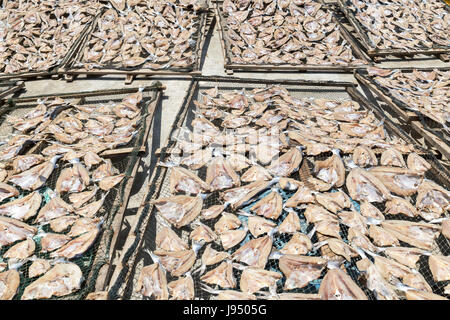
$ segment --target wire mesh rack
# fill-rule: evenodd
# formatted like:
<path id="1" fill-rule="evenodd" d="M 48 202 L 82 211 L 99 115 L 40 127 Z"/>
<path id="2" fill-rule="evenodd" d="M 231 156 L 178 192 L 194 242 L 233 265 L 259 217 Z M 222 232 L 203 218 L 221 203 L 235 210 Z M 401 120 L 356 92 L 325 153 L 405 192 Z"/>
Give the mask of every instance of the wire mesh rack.
<path id="1" fill-rule="evenodd" d="M 200 68 L 201 68 L 202 51 L 208 31 L 208 21 L 212 18 L 210 11 L 201 10 L 197 12 L 198 22 L 198 27 L 191 40 L 196 43 L 193 49 L 194 60 L 192 65 L 187 67 L 172 67 L 155 69 L 149 68 L 144 68 L 140 66 L 134 67 L 123 67 L 110 65 L 106 65 L 99 67 L 89 68 L 80 68 L 79 66 L 84 56 L 84 49 L 89 41 L 93 38 L 93 33 L 95 33 L 99 19 L 106 10 L 105 8 L 95 19 L 90 29 L 85 33 L 80 45 L 76 54 L 72 56 L 70 60 L 59 68 L 58 74 L 67 76 L 88 75 L 125 75 L 129 76 L 150 75 L 184 75 L 189 76 L 201 74 Z"/>
<path id="2" fill-rule="evenodd" d="M 137 223 L 119 261 L 118 267 L 108 287 L 109 299 L 150 299 L 135 291 L 137 283 L 142 268 L 153 263 L 147 250 L 155 250 L 155 236 L 163 225 L 163 219 L 150 201 L 171 195 L 169 183 L 171 168 L 159 166 L 154 170 L 148 192 L 143 201 L 137 214 Z M 355 84 L 349 83 L 298 81 L 265 81 L 261 80 L 213 77 L 196 77 L 192 82 L 179 113 L 172 126 L 170 136 L 174 135 L 177 129 L 183 126 L 189 127 L 193 119 L 196 108 L 194 101 L 199 97 L 199 91 L 217 87 L 220 92 L 228 92 L 254 89 L 274 85 L 282 85 L 294 98 L 325 98 L 339 101 L 351 99 L 360 103 L 363 108 L 373 111 L 378 120 L 383 118 L 381 111 L 375 106 L 371 105 L 355 88 Z M 449 189 L 449 175 L 435 159 L 396 126 L 385 118 L 385 128 L 391 137 L 397 137 L 412 145 L 432 166 L 426 177 Z M 341 266 L 366 294 L 369 299 L 375 299 L 374 294 L 364 285 L 364 278 L 355 263 L 361 258 L 353 258 Z M 312 174 L 314 161 L 326 159 L 332 153 L 314 157 L 305 155 L 299 171 L 293 174 L 291 178 L 305 182 Z M 428 268 L 426 260 L 420 259 L 420 270 L 435 293 L 443 295 L 443 289 L 447 282 L 438 283 L 434 281 Z M 193 274 L 195 293 L 195 299 L 211 299 L 212 295 L 201 288 L 201 282 L 199 274 Z M 288 292 L 317 293 L 321 282 L 326 272 L 324 270 L 319 278 L 300 289 L 296 289 Z M 441 236 L 436 241 L 433 252 L 446 255 L 450 253 L 448 240 Z M 282 234 L 274 234 L 273 239 L 273 248 L 280 249 L 291 239 L 292 235 Z M 295 208 L 301 222 L 301 232 L 305 234 L 312 230 L 313 225 L 307 223 L 303 213 L 305 209 Z M 203 200 L 203 209 L 222 203 L 216 191 Z M 308 252 L 309 256 L 325 256 L 337 258 L 327 245 L 323 245 L 319 250 Z M 171 150 L 176 146 L 177 142 L 170 138 L 161 152 L 160 161 L 166 160 Z M 240 209 L 247 211 L 250 206 L 270 192 L 269 187 L 260 192 Z M 185 241 L 189 238 L 190 228 L 187 226 L 174 231 Z M 280 272 L 278 260 L 270 260 L 264 269 Z M 344 242 L 348 242 L 348 227 L 340 223 L 340 234 Z M 253 238 L 249 233 L 246 238 L 236 247 L 226 251 L 231 253 Z M 311 240 L 314 243 L 326 240 L 326 236 L 315 233 Z M 283 201 L 291 197 L 295 192 L 280 190 Z M 212 229 L 220 217 L 202 222 Z M 233 271 L 238 288 L 241 271 L 234 268 Z M 197 171 L 199 177 L 204 180 L 207 170 L 203 167 Z M 277 292 L 282 292 L 285 277 L 277 283 Z M 276 221 L 278 225 L 284 220 L 288 212 L 284 211 Z M 410 219 L 405 216 L 386 216 L 386 219 Z M 211 248 L 222 251 L 222 247 L 214 242 Z M 191 269 L 196 269 L 201 263 L 199 258 Z M 206 267 L 208 272 L 219 265 L 218 264 Z M 175 279 L 167 272 L 167 282 Z M 384 204 L 376 207 L 384 212 Z M 201 257 L 204 247 L 198 253 L 197 257 Z M 343 190 L 348 194 L 348 190 L 343 186 Z M 240 215 L 241 221 L 247 218 Z M 411 246 L 406 243 L 402 243 L 403 246 Z M 351 200 L 358 207 L 358 202 Z M 379 151 L 377 157 L 381 157 Z"/>
<path id="3" fill-rule="evenodd" d="M 100 200 L 105 195 L 103 204 L 96 216 L 103 220 L 100 231 L 93 245 L 83 254 L 70 260 L 79 266 L 83 275 L 83 282 L 80 289 L 69 295 L 59 298 L 73 300 L 83 299 L 86 295 L 94 290 L 101 266 L 109 264 L 111 249 L 114 245 L 123 218 L 123 214 L 129 200 L 130 192 L 139 163 L 140 153 L 147 140 L 155 108 L 161 97 L 161 91 L 163 87 L 158 81 L 150 86 L 143 88 L 143 98 L 140 104 L 142 121 L 138 128 L 138 133 L 128 144 L 111 153 L 101 154 L 102 157 L 111 159 L 113 174 L 125 173 L 125 178 L 107 193 L 103 195 L 97 192 L 94 201 Z M 78 105 L 93 105 L 112 102 L 119 102 L 131 93 L 137 92 L 140 88 L 128 88 L 120 90 L 102 90 L 80 93 L 69 93 L 57 95 L 44 95 L 10 100 L 8 106 L 0 109 L 0 135 L 4 136 L 12 133 L 11 126 L 5 121 L 8 116 L 21 116 L 36 106 L 38 100 L 51 100 L 56 97 L 63 98 L 66 102 L 75 100 Z M 40 209 L 49 201 L 49 190 L 55 190 L 57 180 L 62 170 L 71 164 L 63 163 L 55 167 L 43 187 L 37 189 L 43 198 Z M 26 287 L 39 277 L 30 278 L 27 273 L 33 261 L 26 261 L 18 270 L 20 274 L 20 285 L 14 299 L 20 299 Z M 47 141 L 41 141 L 26 151 L 26 154 L 39 154 L 45 147 L 49 145 Z M 40 238 L 35 238 L 36 245 L 35 256 L 39 258 L 48 259 L 51 254 L 41 252 Z M 43 232 L 52 232 L 48 224 L 41 226 L 27 220 L 28 224 L 36 227 Z M 0 258 L 14 243 L 0 248 Z M 68 193 L 59 196 L 69 204 Z M 30 191 L 20 190 L 20 197 L 28 195 Z M 70 230 L 65 230 L 61 234 L 67 234 Z M 4 200 L 2 204 L 9 201 Z"/>
<path id="4" fill-rule="evenodd" d="M 371 58 L 378 57 L 394 56 L 401 57 L 419 55 L 448 55 L 450 52 L 450 48 L 444 46 L 433 44 L 431 48 L 424 47 L 420 48 L 388 49 L 381 49 L 376 47 L 372 42 L 367 35 L 368 31 L 361 23 L 355 15 L 354 11 L 350 10 L 351 4 L 350 0 L 336 0 L 337 4 L 348 20 L 351 24 L 355 31 L 360 44 Z M 444 61 L 448 61 L 448 59 L 443 58 Z M 448 11 L 448 6 L 445 7 Z"/>
<path id="5" fill-rule="evenodd" d="M 358 70 L 355 74 L 356 79 L 360 81 L 363 85 L 367 87 L 384 103 L 382 106 L 386 112 L 402 120 L 403 128 L 407 126 L 409 130 L 415 131 L 417 137 L 425 139 L 431 147 L 437 149 L 438 152 L 448 160 L 450 159 L 450 148 L 448 128 L 444 124 L 440 123 L 418 110 L 413 106 L 408 105 L 408 103 L 395 96 L 395 89 L 388 88 L 375 81 L 374 77 L 369 76 L 366 70 Z M 436 70 L 443 72 L 448 72 L 450 68 L 421 68 L 419 69 L 409 68 L 394 69 L 400 71 L 405 75 L 410 74 L 414 71 L 430 72 Z"/>
<path id="6" fill-rule="evenodd" d="M 339 19 L 336 18 L 334 7 L 333 7 L 320 1 L 316 1 L 321 4 L 323 9 L 333 13 L 332 22 L 336 24 L 341 36 L 345 42 L 349 44 L 355 58 L 366 62 L 366 64 L 325 64 L 321 65 L 317 64 L 306 64 L 302 65 L 298 64 L 281 63 L 275 64 L 265 64 L 261 63 L 257 64 L 251 62 L 247 63 L 237 63 L 233 62 L 232 57 L 233 56 L 231 46 L 235 42 L 228 36 L 227 13 L 222 9 L 223 1 L 213 1 L 212 5 L 215 6 L 216 15 L 218 20 L 219 33 L 221 42 L 223 55 L 225 59 L 225 66 L 224 64 L 225 70 L 246 72 L 247 71 L 264 71 L 281 72 L 306 71 L 329 72 L 351 72 L 356 69 L 365 68 L 371 65 L 371 61 L 362 51 L 346 28 L 343 27 Z"/>
<path id="7" fill-rule="evenodd" d="M 90 29 L 92 23 L 95 19 L 95 15 L 92 15 L 92 19 L 85 25 L 83 29 L 78 36 L 74 38 L 69 48 L 62 59 L 57 63 L 51 66 L 44 70 L 30 70 L 22 72 L 14 73 L 0 73 L 0 80 L 17 79 L 25 79 L 44 78 L 51 77 L 57 74 L 59 68 L 67 64 L 73 57 L 73 56 L 78 50 L 82 40 Z M 4 0 L 1 6 L 2 8 L 7 2 L 7 0 Z"/>

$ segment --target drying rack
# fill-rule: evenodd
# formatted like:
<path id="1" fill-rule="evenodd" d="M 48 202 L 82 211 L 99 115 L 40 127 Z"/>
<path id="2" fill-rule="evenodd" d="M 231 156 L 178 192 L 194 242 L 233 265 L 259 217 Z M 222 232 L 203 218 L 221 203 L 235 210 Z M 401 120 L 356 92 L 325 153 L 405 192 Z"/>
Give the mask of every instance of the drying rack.
<path id="1" fill-rule="evenodd" d="M 443 125 L 428 117 L 419 111 L 412 110 L 406 103 L 393 96 L 389 89 L 382 86 L 376 82 L 373 78 L 368 75 L 367 70 L 358 70 L 355 74 L 355 78 L 360 81 L 363 85 L 368 87 L 383 103 L 383 109 L 388 113 L 401 120 L 401 124 L 405 130 L 411 130 L 417 138 L 424 138 L 426 142 L 440 154 L 439 158 L 446 160 L 450 160 L 450 148 L 449 135 L 446 131 Z M 435 69 L 447 72 L 450 68 L 446 68 L 422 68 L 418 69 L 410 68 L 405 68 L 397 69 L 404 73 L 410 73 L 414 70 L 423 71 L 431 71 Z"/>
<path id="2" fill-rule="evenodd" d="M 81 289 L 68 296 L 61 297 L 60 299 L 78 300 L 82 299 L 104 280 L 104 272 L 111 264 L 111 253 L 116 243 L 137 171 L 142 154 L 145 150 L 151 126 L 156 108 L 160 101 L 164 87 L 158 81 L 142 89 L 143 98 L 140 104 L 142 121 L 137 134 L 127 145 L 113 150 L 106 150 L 98 155 L 110 159 L 116 173 L 125 173 L 125 178 L 108 193 L 100 210 L 103 221 L 100 233 L 94 244 L 80 257 L 70 260 L 79 266 L 82 271 L 84 280 Z M 129 94 L 137 92 L 140 88 L 127 88 L 116 90 L 101 90 L 77 93 L 70 93 L 35 96 L 9 100 L 9 105 L 0 109 L 0 128 L 2 135 L 9 132 L 11 128 L 5 121 L 7 115 L 16 115 L 24 114 L 36 106 L 38 100 L 51 100 L 58 97 L 68 101 L 73 101 L 80 105 L 88 105 L 112 102 L 119 102 Z M 14 299 L 20 299 L 25 287 L 36 279 L 27 277 L 28 272 L 31 262 L 26 262 L 19 270 L 21 274 L 21 283 Z M 54 189 L 63 164 L 53 170 L 44 187 Z M 26 154 L 36 153 L 41 151 L 46 145 L 42 140 L 26 151 Z M 1 256 L 10 246 L 0 249 Z M 97 193 L 96 201 L 100 199 L 101 194 Z M 41 257 L 47 258 L 48 253 Z M 40 245 L 37 244 L 37 253 Z M 29 194 L 25 191 L 22 195 Z"/>
<path id="3" fill-rule="evenodd" d="M 170 168 L 159 166 L 154 170 L 149 183 L 149 189 L 136 215 L 135 223 L 131 228 L 125 244 L 109 283 L 104 289 L 108 291 L 109 299 L 143 299 L 142 295 L 136 292 L 136 286 L 142 267 L 153 263 L 146 250 L 155 250 L 155 237 L 162 225 L 162 219 L 152 202 L 161 197 L 170 196 L 169 185 Z M 365 109 L 372 111 L 379 121 L 384 118 L 382 111 L 364 98 L 353 83 L 346 82 L 293 80 L 279 81 L 252 79 L 243 79 L 228 77 L 195 77 L 192 81 L 182 106 L 171 128 L 171 132 L 165 146 L 158 151 L 160 162 L 166 161 L 171 152 L 175 149 L 177 142 L 171 138 L 180 127 L 189 126 L 194 117 L 194 111 L 196 107 L 193 102 L 197 99 L 199 91 L 217 87 L 220 92 L 258 88 L 274 85 L 279 85 L 287 88 L 294 97 L 303 97 L 326 98 L 338 100 L 354 99 Z M 426 177 L 435 181 L 446 188 L 450 187 L 449 172 L 444 169 L 436 159 L 393 123 L 389 119 L 385 119 L 384 125 L 389 135 L 398 137 L 413 145 L 416 152 L 426 159 L 432 166 Z M 330 154 L 315 157 L 305 156 L 299 171 L 292 177 L 305 182 L 312 174 L 313 161 L 326 159 Z M 361 287 L 370 299 L 374 299 L 373 295 L 363 284 L 360 278 L 360 274 L 356 268 L 356 260 L 352 258 L 345 268 L 354 281 Z M 434 292 L 442 294 L 446 283 L 434 283 L 426 260 L 420 261 L 420 269 L 431 284 Z M 450 254 L 450 243 L 440 234 L 440 238 L 436 240 L 435 253 Z M 199 277 L 193 275 L 195 290 L 195 299 L 210 299 L 211 295 L 201 289 Z M 203 201 L 203 209 L 220 203 L 218 196 L 213 193 Z M 184 240 L 188 239 L 188 227 L 174 230 Z M 334 256 L 327 244 L 320 248 L 320 255 Z M 298 292 L 306 293 L 317 293 L 317 287 L 310 285 Z M 326 240 L 326 236 L 316 234 L 312 239 L 314 242 Z M 287 237 L 281 237 L 274 241 L 274 246 L 287 242 Z M 218 218 L 201 222 L 212 228 Z M 200 178 L 205 179 L 206 168 L 201 168 L 197 173 Z M 277 262 L 269 261 L 270 268 L 274 270 L 278 267 Z M 346 236 L 348 228 L 341 225 L 342 236 Z M 404 216 L 396 216 L 395 219 L 411 219 Z M 237 280 L 240 271 L 233 269 Z M 200 258 L 192 268 L 198 268 Z M 382 150 L 375 150 L 379 157 Z M 197 258 L 201 256 L 203 247 L 199 252 Z M 171 276 L 167 273 L 168 281 L 172 280 Z M 310 224 L 306 232 L 313 228 Z M 286 216 L 286 211 L 280 219 Z M 380 210 L 384 210 L 381 205 Z"/>

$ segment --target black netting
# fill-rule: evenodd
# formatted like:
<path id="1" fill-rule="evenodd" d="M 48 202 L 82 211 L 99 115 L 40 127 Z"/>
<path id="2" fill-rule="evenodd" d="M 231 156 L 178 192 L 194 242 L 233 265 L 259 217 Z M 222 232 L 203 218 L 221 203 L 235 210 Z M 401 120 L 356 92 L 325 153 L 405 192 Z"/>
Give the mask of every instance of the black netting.
<path id="1" fill-rule="evenodd" d="M 124 173 L 125 177 L 120 183 L 110 190 L 104 200 L 102 207 L 95 215 L 103 220 L 100 232 L 92 246 L 83 254 L 70 260 L 79 266 L 83 274 L 83 281 L 81 289 L 68 296 L 61 297 L 60 299 L 82 299 L 90 292 L 94 290 L 99 270 L 110 258 L 110 246 L 113 234 L 111 227 L 116 214 L 127 200 L 125 197 L 130 195 L 125 192 L 126 185 L 133 181 L 132 170 L 138 163 L 140 149 L 144 142 L 147 126 L 148 106 L 156 101 L 161 84 L 157 83 L 143 89 L 143 100 L 140 103 L 142 119 L 135 137 L 126 145 L 121 148 L 132 148 L 127 154 L 110 157 L 114 174 Z M 68 100 L 72 98 L 81 99 L 78 105 L 96 105 L 113 101 L 118 103 L 131 93 L 138 92 L 138 87 L 122 90 L 109 90 L 105 95 L 102 91 L 78 94 L 65 94 Z M 11 129 L 9 124 L 5 120 L 7 116 L 12 115 L 24 114 L 36 106 L 36 100 L 25 97 L 26 102 L 21 102 L 21 99 L 11 101 L 7 108 L 1 109 L 0 124 L 0 132 L 4 133 Z M 40 209 L 50 200 L 48 190 L 55 190 L 56 182 L 62 170 L 72 165 L 66 162 L 59 161 L 57 166 L 46 181 L 43 187 L 37 190 L 43 197 Z M 29 278 L 28 271 L 33 261 L 26 261 L 18 270 L 21 275 L 20 287 L 14 299 L 20 299 L 25 288 L 39 277 Z M 50 253 L 41 253 L 40 237 L 34 237 L 36 248 L 34 255 L 38 258 L 49 259 Z M 44 232 L 53 232 L 48 224 L 42 226 L 34 222 L 34 216 L 26 222 Z M 47 140 L 34 146 L 32 150 L 33 154 L 38 154 L 49 144 Z M 2 247 L 0 251 L 0 260 L 7 250 L 16 243 Z M 105 193 L 97 192 L 93 201 L 100 200 Z M 17 187 L 20 192 L 20 198 L 31 193 Z M 60 197 L 69 204 L 68 193 L 63 193 Z M 97 164 L 90 169 L 93 171 L 101 164 Z M 61 234 L 67 234 L 70 230 L 64 230 Z M 12 199 L 6 199 L 1 204 L 8 202 Z M 44 95 L 39 99 L 46 99 Z M 21 150 L 25 153 L 30 151 Z"/>
<path id="2" fill-rule="evenodd" d="M 169 180 L 171 169 L 158 166 L 153 175 L 148 193 L 143 203 L 136 229 L 134 231 L 135 241 L 127 250 L 121 260 L 122 268 L 115 282 L 110 284 L 109 291 L 110 299 L 150 299 L 135 291 L 141 268 L 153 262 L 147 250 L 155 250 L 155 237 L 161 227 L 162 218 L 154 206 L 150 204 L 151 200 L 170 196 Z M 242 88 L 248 92 L 254 88 L 266 87 L 266 84 L 252 84 L 236 81 L 219 79 L 215 81 L 207 81 L 207 78 L 201 78 L 205 81 L 198 82 L 194 81 L 172 128 L 171 137 L 174 133 L 176 128 L 183 126 L 190 127 L 196 108 L 193 102 L 198 99 L 200 90 L 205 90 L 217 86 L 220 92 L 241 92 Z M 355 94 L 350 94 L 342 87 L 328 87 L 284 85 L 295 98 L 302 98 L 309 97 L 339 100 L 347 100 Z M 362 258 L 358 257 L 344 262 L 341 266 L 366 294 L 369 299 L 375 299 L 375 295 L 366 287 L 364 274 L 357 268 L 356 262 Z M 448 174 L 441 170 L 438 162 L 431 155 L 422 152 L 421 155 L 433 165 L 432 169 L 427 172 L 426 177 L 449 189 Z M 313 172 L 315 161 L 327 159 L 332 153 L 316 156 L 304 156 L 304 160 L 300 171 L 293 174 L 292 178 L 305 181 Z M 410 137 L 386 119 L 384 123 L 386 130 L 391 138 L 398 137 L 416 146 Z M 435 293 L 443 295 L 443 289 L 448 282 L 438 283 L 434 282 L 430 272 L 425 269 L 422 262 L 419 269 Z M 198 273 L 194 273 L 195 299 L 209 299 L 213 296 L 201 288 L 202 282 Z M 321 282 L 326 273 L 325 269 L 319 278 L 310 282 L 306 287 L 288 292 L 317 293 Z M 449 241 L 441 235 L 436 240 L 432 253 L 448 255 Z M 276 233 L 273 238 L 273 248 L 278 251 L 291 239 L 292 235 Z M 301 222 L 301 232 L 307 235 L 313 228 L 313 224 L 308 223 L 303 213 L 305 209 L 295 208 Z M 325 255 L 331 258 L 337 258 L 328 245 L 324 245 L 316 251 L 309 251 L 308 256 L 318 256 Z M 213 192 L 203 202 L 204 209 L 217 204 L 223 204 L 218 192 Z M 248 212 L 250 207 L 270 192 L 267 188 L 257 195 L 241 209 Z M 167 146 L 162 149 L 160 160 L 165 161 L 170 157 L 169 151 L 178 143 L 174 140 L 170 140 Z M 186 226 L 179 229 L 172 228 L 183 240 L 187 240 L 192 228 Z M 386 215 L 387 220 L 398 220 L 421 221 L 421 218 L 412 218 L 402 215 Z M 280 272 L 277 260 L 269 259 L 264 269 Z M 340 235 L 343 241 L 348 243 L 348 226 L 340 222 Z M 249 232 L 246 238 L 238 245 L 226 251 L 232 253 L 254 237 Z M 373 111 L 379 120 L 383 117 L 381 112 L 370 105 L 360 103 L 362 107 Z M 221 217 L 208 220 L 200 220 L 214 231 L 214 225 Z M 314 243 L 326 240 L 326 236 L 321 235 L 316 232 L 310 240 Z M 200 258 L 204 251 L 206 244 L 198 253 L 198 258 L 191 270 L 198 268 L 202 262 Z M 291 191 L 279 190 L 284 202 L 295 193 Z M 285 276 L 277 284 L 277 292 L 283 292 Z M 278 226 L 287 215 L 287 211 L 283 209 L 282 214 L 275 222 Z M 206 174 L 206 168 L 202 167 L 197 172 L 198 176 L 204 180 Z M 212 242 L 212 248 L 223 252 L 220 242 Z M 234 268 L 233 271 L 237 281 L 238 289 L 241 271 Z M 330 192 L 341 190 L 349 194 L 345 185 L 341 188 L 332 188 Z M 383 213 L 386 205 L 373 203 Z M 206 267 L 206 272 L 216 268 L 220 263 Z M 359 202 L 352 200 L 353 207 L 359 211 Z M 177 279 L 167 273 L 167 282 Z M 381 156 L 381 151 L 375 150 L 379 161 Z M 407 199 L 415 204 L 415 195 Z M 227 208 L 227 212 L 237 213 L 230 208 Z M 238 216 L 242 220 L 246 220 L 246 216 Z M 406 243 L 401 243 L 402 246 L 411 246 Z M 417 150 L 419 154 L 421 150 L 417 145 Z M 237 174 L 242 174 L 245 169 Z M 343 157 L 349 156 L 344 153 Z"/>

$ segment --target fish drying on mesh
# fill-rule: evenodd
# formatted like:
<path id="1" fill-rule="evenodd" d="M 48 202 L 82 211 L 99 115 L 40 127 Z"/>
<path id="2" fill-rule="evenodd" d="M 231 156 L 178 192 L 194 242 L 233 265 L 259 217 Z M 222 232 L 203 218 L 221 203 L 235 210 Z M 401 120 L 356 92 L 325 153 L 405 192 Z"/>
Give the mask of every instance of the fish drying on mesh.
<path id="1" fill-rule="evenodd" d="M 310 0 L 306 1 L 261 1 L 245 2 L 234 0 L 228 0 L 220 4 L 220 10 L 224 17 L 227 28 L 225 32 L 225 39 L 230 45 L 231 62 L 239 64 L 301 65 L 327 65 L 332 66 L 341 65 L 362 65 L 367 63 L 354 55 L 352 49 L 343 36 L 341 26 L 334 21 L 332 11 L 324 7 L 317 1 Z"/>
<path id="2" fill-rule="evenodd" d="M 388 131 L 384 122 L 356 101 L 306 98 L 295 98 L 284 87 L 270 86 L 264 88 L 222 91 L 215 87 L 200 91 L 191 127 L 184 126 L 174 132 L 175 150 L 158 164 L 167 167 L 171 194 L 151 201 L 164 226 L 156 232 L 157 242 L 154 261 L 163 261 L 174 277 L 173 287 L 164 298 L 171 299 L 182 298 L 174 288 L 182 287 L 191 290 L 189 272 L 193 267 L 195 289 L 210 294 L 215 298 L 268 299 L 367 299 L 373 296 L 378 299 L 429 298 L 432 293 L 418 264 L 422 256 L 429 257 L 441 234 L 447 234 L 448 190 L 427 177 L 432 167 L 411 144 Z M 230 114 L 238 117 L 257 110 L 253 104 L 268 102 L 261 112 L 252 114 L 253 120 L 235 128 L 229 128 Z M 203 254 L 197 256 L 189 248 L 186 238 L 208 244 Z M 437 258 L 438 263 L 431 259 L 435 274 L 446 274 L 447 265 Z M 258 172 L 251 173 L 253 179 L 242 179 L 250 168 Z M 307 288 L 308 294 L 293 293 L 289 290 Z M 302 176 L 305 168 L 310 174 L 305 180 Z M 403 217 L 416 219 L 420 222 L 404 221 Z M 266 151 L 255 153 L 256 147 Z M 359 280 L 354 277 L 354 271 L 360 275 Z M 221 184 L 213 183 L 219 177 Z M 279 153 L 272 156 L 271 149 Z"/>

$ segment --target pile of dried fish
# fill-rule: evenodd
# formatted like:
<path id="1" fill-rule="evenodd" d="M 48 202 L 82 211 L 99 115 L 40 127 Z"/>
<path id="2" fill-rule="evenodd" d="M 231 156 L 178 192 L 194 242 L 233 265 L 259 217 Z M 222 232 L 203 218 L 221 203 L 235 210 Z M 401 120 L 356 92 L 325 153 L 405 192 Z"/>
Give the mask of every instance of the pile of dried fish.
<path id="1" fill-rule="evenodd" d="M 0 9 L 0 72 L 8 74 L 31 71 L 45 71 L 61 63 L 63 59 L 68 53 L 71 47 L 80 36 L 85 28 L 93 19 L 100 5 L 98 1 L 92 0 L 87 1 L 67 0 L 30 1 L 6 1 L 4 7 Z"/>
<path id="2" fill-rule="evenodd" d="M 175 132 L 176 146 L 162 165 L 167 167 L 170 194 L 163 194 L 153 202 L 158 223 L 154 247 L 149 253 L 154 263 L 142 267 L 135 291 L 146 297 L 157 299 L 193 299 L 199 290 L 218 299 L 443 299 L 449 294 L 450 264 L 448 253 L 450 192 L 424 176 L 431 165 L 414 151 L 414 147 L 386 132 L 384 125 L 372 113 L 351 100 L 338 101 L 326 99 L 296 98 L 279 85 L 250 90 L 219 92 L 217 88 L 200 91 L 195 120 Z M 417 262 L 423 258 L 432 275 L 424 274 Z M 447 243 L 447 252 L 439 252 L 437 237 L 443 243 Z"/>
<path id="3" fill-rule="evenodd" d="M 441 71 L 437 69 L 430 71 L 413 70 L 412 72 L 403 72 L 400 70 L 390 70 L 386 69 L 370 68 L 368 70 L 369 76 L 373 77 L 374 81 L 387 90 L 391 95 L 407 105 L 411 109 L 421 113 L 439 123 L 445 126 L 450 122 L 450 92 L 448 89 L 450 82 L 450 71 Z"/>
<path id="4" fill-rule="evenodd" d="M 288 0 L 282 1 L 267 1 L 261 0 L 257 1 L 225 0 L 222 5 L 222 12 L 226 14 L 226 27 L 225 36 L 228 41 L 232 63 L 247 64 L 336 65 L 357 65 L 366 64 L 366 62 L 355 57 L 350 46 L 343 37 L 339 25 L 332 20 L 332 12 L 313 0 L 301 1 Z"/>
<path id="5" fill-rule="evenodd" d="M 401 50 L 414 49 L 420 49 L 437 47 L 450 47 L 450 41 L 448 34 L 450 23 L 450 16 L 444 2 L 437 0 L 428 1 L 416 0 L 347 0 L 347 7 L 355 16 L 355 17 L 362 26 L 368 37 L 371 46 L 378 49 L 397 49 Z"/>
<path id="6" fill-rule="evenodd" d="M 21 299 L 41 299 L 68 295 L 80 289 L 84 268 L 92 262 L 92 254 L 87 252 L 96 243 L 106 212 L 102 209 L 107 196 L 125 177 L 125 173 L 119 173 L 110 160 L 99 156 L 102 151 L 128 144 L 136 134 L 142 118 L 141 111 L 142 91 L 140 90 L 115 103 L 95 104 L 80 104 L 57 98 L 51 101 L 39 101 L 39 105 L 23 114 L 7 116 L 2 125 L 12 125 L 14 131 L 3 143 L 0 152 L 0 299 L 13 299 L 19 287 L 26 287 Z M 34 151 L 22 154 L 33 143 L 40 144 Z M 90 255 L 83 261 L 86 254 Z"/>
<path id="7" fill-rule="evenodd" d="M 131 10 L 134 6 L 139 5 L 145 5 L 145 3 L 158 3 L 156 2 L 164 3 L 159 0 L 147 1 L 149 0 L 109 0 L 109 2 L 116 10 L 120 11 Z M 206 0 L 173 0 L 169 2 L 181 8 L 192 9 L 196 11 L 201 10 L 207 10 L 208 5 Z"/>
<path id="8" fill-rule="evenodd" d="M 196 11 L 187 10 L 177 5 L 164 1 L 132 1 L 133 5 L 129 5 L 128 10 L 120 11 L 123 7 L 114 6 L 120 10 L 112 9 L 106 10 L 98 20 L 94 29 L 84 47 L 82 57 L 73 65 L 88 70 L 98 68 L 128 69 L 133 68 L 145 69 L 192 68 L 196 58 L 195 50 L 199 28 L 200 16 Z"/>

